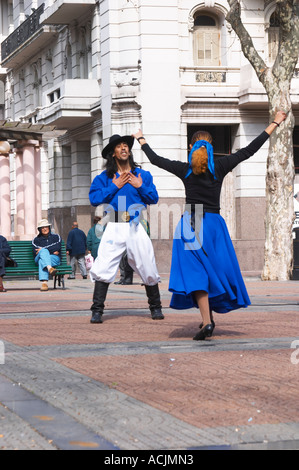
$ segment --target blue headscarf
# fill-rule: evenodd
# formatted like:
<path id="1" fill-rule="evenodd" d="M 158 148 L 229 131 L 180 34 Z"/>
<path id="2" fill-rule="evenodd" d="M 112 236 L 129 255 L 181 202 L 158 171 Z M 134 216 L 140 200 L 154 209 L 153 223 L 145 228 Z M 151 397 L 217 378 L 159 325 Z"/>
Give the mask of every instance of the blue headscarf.
<path id="1" fill-rule="evenodd" d="M 217 179 L 215 175 L 214 160 L 213 147 L 210 143 L 205 140 L 200 140 L 196 141 L 191 150 L 189 154 L 188 160 L 189 162 L 189 168 L 187 173 L 185 177 L 186 179 L 192 172 L 192 158 L 193 152 L 203 146 L 206 147 L 208 155 L 208 168 L 209 170 L 212 174 L 215 180 Z"/>

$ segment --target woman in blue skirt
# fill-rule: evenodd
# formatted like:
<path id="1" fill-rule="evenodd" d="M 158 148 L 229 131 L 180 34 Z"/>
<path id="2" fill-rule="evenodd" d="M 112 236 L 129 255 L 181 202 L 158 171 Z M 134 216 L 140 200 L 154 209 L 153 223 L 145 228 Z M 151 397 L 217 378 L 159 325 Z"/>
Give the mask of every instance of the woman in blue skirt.
<path id="1" fill-rule="evenodd" d="M 173 242 L 171 272 L 170 271 L 169 289 L 172 294 L 170 307 L 177 309 L 199 308 L 202 316 L 200 330 L 193 339 L 202 340 L 212 336 L 215 325 L 213 319 L 212 312 L 223 313 L 250 305 L 250 300 L 241 273 L 233 245 L 225 222 L 220 213 L 220 193 L 224 177 L 240 163 L 255 154 L 267 140 L 271 134 L 287 116 L 284 112 L 280 111 L 275 116 L 274 121 L 255 139 L 246 147 L 231 155 L 218 158 L 214 162 L 212 140 L 209 133 L 202 131 L 195 133 L 192 138 L 188 163 L 174 161 L 158 156 L 147 143 L 141 131 L 134 134 L 151 163 L 179 177 L 184 184 L 186 197 L 186 209 L 176 229 Z"/>

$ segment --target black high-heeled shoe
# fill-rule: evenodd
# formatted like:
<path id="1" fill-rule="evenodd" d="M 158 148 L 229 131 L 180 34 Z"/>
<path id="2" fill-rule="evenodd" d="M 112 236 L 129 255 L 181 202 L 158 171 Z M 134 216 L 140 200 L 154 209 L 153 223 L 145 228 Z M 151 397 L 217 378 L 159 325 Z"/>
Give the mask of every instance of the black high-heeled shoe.
<path id="1" fill-rule="evenodd" d="M 211 325 L 212 323 L 213 329 L 214 329 L 216 325 L 215 324 L 214 320 L 211 320 Z M 202 329 L 203 327 L 203 322 L 199 325 L 199 329 Z"/>
<path id="2" fill-rule="evenodd" d="M 199 341 L 200 340 L 205 340 L 207 336 L 208 337 L 211 337 L 213 333 L 214 328 L 212 324 L 208 324 L 202 328 L 193 338 L 193 340 Z"/>

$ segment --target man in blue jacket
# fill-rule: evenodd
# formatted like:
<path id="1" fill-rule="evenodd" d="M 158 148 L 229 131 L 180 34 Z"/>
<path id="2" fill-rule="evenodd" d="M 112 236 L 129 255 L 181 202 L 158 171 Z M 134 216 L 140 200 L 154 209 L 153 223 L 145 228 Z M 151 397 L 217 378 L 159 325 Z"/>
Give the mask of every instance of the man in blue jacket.
<path id="1" fill-rule="evenodd" d="M 91 323 L 102 323 L 102 317 L 104 309 L 104 305 L 109 285 L 115 278 L 123 252 L 127 249 L 128 262 L 132 268 L 140 276 L 145 287 L 152 319 L 157 320 L 164 319 L 161 302 L 159 288 L 160 277 L 156 265 L 153 247 L 150 239 L 140 222 L 142 218 L 142 212 L 148 205 L 157 203 L 159 198 L 151 173 L 142 169 L 135 162 L 131 151 L 134 141 L 134 137 L 128 136 L 113 135 L 109 140 L 108 145 L 102 150 L 102 156 L 106 161 L 105 170 L 94 178 L 90 188 L 89 197 L 92 206 L 104 205 L 104 213 L 108 215 L 110 219 L 108 223 L 99 246 L 98 255 L 90 271 L 90 275 L 95 284 L 93 298 Z"/>
<path id="2" fill-rule="evenodd" d="M 74 221 L 72 225 L 72 229 L 68 235 L 66 249 L 67 254 L 69 254 L 72 268 L 72 274 L 68 279 L 75 279 L 76 267 L 77 262 L 83 279 L 87 279 L 87 272 L 85 264 L 85 255 L 87 247 L 87 238 L 84 232 L 78 228 L 78 222 Z"/>
<path id="3" fill-rule="evenodd" d="M 37 237 L 32 242 L 35 261 L 39 268 L 39 280 L 42 282 L 41 291 L 48 291 L 48 283 L 49 275 L 55 275 L 57 271 L 54 267 L 59 265 L 61 261 L 60 254 L 61 256 L 61 239 L 59 235 L 51 233 L 51 225 L 45 218 L 39 222 L 37 229 L 39 233 Z"/>

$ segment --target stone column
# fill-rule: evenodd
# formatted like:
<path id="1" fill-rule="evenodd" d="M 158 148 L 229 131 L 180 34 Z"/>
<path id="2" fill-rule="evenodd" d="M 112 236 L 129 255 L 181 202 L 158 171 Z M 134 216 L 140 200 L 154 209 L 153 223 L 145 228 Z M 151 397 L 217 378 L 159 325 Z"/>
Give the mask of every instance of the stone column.
<path id="1" fill-rule="evenodd" d="M 11 214 L 10 191 L 10 172 L 9 157 L 0 154 L 0 234 L 6 238 L 11 236 Z"/>
<path id="2" fill-rule="evenodd" d="M 13 151 L 15 151 L 15 158 L 16 180 L 16 219 L 15 236 L 20 240 L 25 233 L 25 223 L 24 200 L 24 191 L 23 168 L 23 152 L 22 148 L 17 148 Z"/>
<path id="3" fill-rule="evenodd" d="M 36 154 L 36 149 L 39 145 L 38 141 L 32 140 L 22 142 L 23 152 L 23 176 L 24 198 L 24 202 L 25 238 L 31 239 L 36 234 L 37 218 L 37 207 L 39 207 L 39 213 L 41 208 L 40 193 L 40 164 L 36 168 L 36 163 L 37 159 Z M 37 171 L 38 176 L 35 175 Z"/>
<path id="4" fill-rule="evenodd" d="M 35 206 L 36 212 L 35 214 L 36 218 L 36 222 L 38 222 L 42 217 L 41 218 L 42 212 L 42 203 L 41 182 L 41 166 L 40 149 L 39 142 L 35 147 L 34 163 L 35 165 L 35 177 L 36 199 L 36 208 Z"/>

